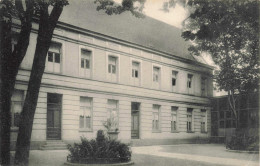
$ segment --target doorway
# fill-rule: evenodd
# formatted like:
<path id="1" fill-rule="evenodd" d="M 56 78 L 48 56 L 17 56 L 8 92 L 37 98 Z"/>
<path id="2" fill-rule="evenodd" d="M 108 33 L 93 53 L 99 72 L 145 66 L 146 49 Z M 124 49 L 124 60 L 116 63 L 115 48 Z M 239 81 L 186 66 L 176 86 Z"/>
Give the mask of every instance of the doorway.
<path id="1" fill-rule="evenodd" d="M 61 138 L 61 105 L 62 95 L 60 94 L 56 94 L 48 93 L 47 96 L 47 140 L 60 140 Z"/>
<path id="2" fill-rule="evenodd" d="M 132 102 L 131 105 L 131 138 L 134 139 L 139 139 L 140 131 L 139 133 L 140 119 L 140 103 Z"/>

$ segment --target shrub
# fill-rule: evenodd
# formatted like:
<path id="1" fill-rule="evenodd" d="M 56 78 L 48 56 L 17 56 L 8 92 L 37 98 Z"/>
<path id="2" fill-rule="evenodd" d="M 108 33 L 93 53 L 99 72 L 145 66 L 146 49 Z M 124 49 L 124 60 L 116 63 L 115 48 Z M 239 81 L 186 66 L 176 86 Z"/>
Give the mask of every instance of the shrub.
<path id="1" fill-rule="evenodd" d="M 232 136 L 230 141 L 228 142 L 226 146 L 228 146 L 226 147 L 232 150 L 243 150 L 254 151 L 258 151 L 259 149 L 259 137 L 256 135 L 252 136 L 248 136 L 241 134 L 237 134 L 233 136 Z"/>
<path id="2" fill-rule="evenodd" d="M 103 131 L 99 130 L 97 133 L 97 138 L 95 139 L 89 140 L 85 139 L 87 138 L 81 137 L 81 143 L 74 143 L 74 145 L 68 145 L 68 150 L 69 148 L 70 153 L 67 158 L 70 162 L 75 163 L 85 163 L 83 164 L 92 163 L 100 164 L 105 163 L 114 163 L 127 162 L 131 160 L 131 153 L 130 149 L 127 145 L 116 140 L 110 140 L 106 137 L 105 136 Z"/>

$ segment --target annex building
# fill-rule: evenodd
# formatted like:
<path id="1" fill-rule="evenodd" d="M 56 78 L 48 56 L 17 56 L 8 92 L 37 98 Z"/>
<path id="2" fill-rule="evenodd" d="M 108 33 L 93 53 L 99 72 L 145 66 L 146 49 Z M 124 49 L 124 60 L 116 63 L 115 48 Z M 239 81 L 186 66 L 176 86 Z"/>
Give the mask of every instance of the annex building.
<path id="1" fill-rule="evenodd" d="M 148 17 L 143 19 L 134 17 L 129 12 L 118 15 L 109 16 L 103 11 L 96 11 L 96 5 L 90 1 L 81 1 L 71 0 L 69 5 L 65 7 L 53 36 L 53 40 L 46 59 L 46 66 L 42 81 L 34 120 L 32 136 L 32 148 L 38 148 L 50 140 L 60 140 L 66 143 L 79 141 L 81 136 L 93 139 L 99 129 L 105 129 L 103 123 L 109 119 L 114 119 L 114 129 L 118 129 L 118 139 L 127 142 L 132 142 L 138 144 L 161 144 L 187 142 L 200 138 L 206 138 L 211 135 L 211 112 L 210 99 L 213 93 L 212 75 L 213 68 L 205 63 L 202 58 L 190 55 L 187 49 L 188 45 L 181 37 L 181 30 L 169 25 Z M 20 67 L 12 100 L 12 142 L 15 142 L 18 129 L 19 116 L 25 96 L 31 68 L 35 49 L 38 25 L 34 23 L 30 43 L 27 53 Z M 19 25 L 14 22 L 13 32 L 19 32 Z"/>

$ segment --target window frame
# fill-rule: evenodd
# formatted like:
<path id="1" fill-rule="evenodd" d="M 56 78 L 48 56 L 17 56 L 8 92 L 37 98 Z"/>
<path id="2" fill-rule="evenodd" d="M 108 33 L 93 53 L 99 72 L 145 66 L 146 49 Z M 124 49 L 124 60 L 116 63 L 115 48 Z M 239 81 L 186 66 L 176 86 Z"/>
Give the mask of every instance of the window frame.
<path id="1" fill-rule="evenodd" d="M 173 133 L 178 132 L 178 111 L 179 107 L 173 106 L 171 106 L 171 132 Z M 172 125 L 174 124 L 172 124 L 173 122 L 172 118 L 173 120 L 173 115 L 175 115 L 176 119 L 175 130 Z"/>
<path id="2" fill-rule="evenodd" d="M 113 126 L 116 128 L 113 129 L 112 127 L 112 130 L 119 130 L 119 100 L 109 99 L 107 99 L 107 103 L 106 114 L 106 119 L 107 121 L 110 117 L 111 119 L 111 116 L 114 109 L 116 112 L 116 123 L 115 125 L 117 126 Z M 116 103 L 116 108 L 113 109 L 109 108 L 109 101 L 112 101 Z M 107 116 L 108 114 L 109 112 L 109 117 Z"/>
<path id="3" fill-rule="evenodd" d="M 80 96 L 79 112 L 79 131 L 83 132 L 86 131 L 91 131 L 92 133 L 93 129 L 93 99 L 92 97 L 84 96 Z M 84 119 L 83 122 L 84 125 L 81 129 L 80 124 L 80 119 L 81 107 L 89 108 L 90 112 L 90 128 L 87 128 L 86 125 L 86 118 L 85 120 L 86 114 L 86 109 L 84 109 L 83 118 Z M 90 100 L 90 106 L 82 106 L 81 103 L 81 98 L 85 98 L 86 100 Z"/>
<path id="4" fill-rule="evenodd" d="M 187 133 L 194 133 L 193 124 L 194 126 L 193 115 L 193 110 L 194 112 L 193 108 L 187 108 L 187 122 L 186 126 L 187 130 Z M 190 122 L 189 120 L 190 118 Z"/>
<path id="5" fill-rule="evenodd" d="M 161 105 L 155 104 L 153 104 L 152 107 L 152 132 L 156 133 L 157 132 L 161 132 Z M 153 121 L 156 121 L 154 117 L 155 114 L 158 114 L 158 117 L 157 128 L 153 127 L 155 126 L 153 125 L 157 123 Z M 156 110 L 153 108 L 158 107 L 158 111 L 154 111 Z"/>
<path id="6" fill-rule="evenodd" d="M 66 57 L 62 55 L 64 55 L 64 43 L 62 41 L 58 41 L 54 40 L 55 41 L 51 41 L 50 47 L 47 53 L 46 60 L 46 64 L 45 71 L 49 73 L 60 74 L 62 74 L 63 64 L 65 62 L 65 58 L 63 57 Z M 59 63 L 56 64 L 59 64 L 59 72 L 55 72 L 55 64 L 56 54 L 59 54 Z M 60 46 L 59 47 L 59 51 L 58 53 L 52 50 L 50 50 L 52 44 Z M 53 54 L 52 55 L 52 57 L 53 61 L 49 61 L 49 53 Z M 49 66 L 49 64 L 53 66 L 52 69 L 51 71 L 48 66 Z"/>
<path id="7" fill-rule="evenodd" d="M 201 130 L 201 133 L 207 133 L 207 110 L 205 109 L 201 109 L 200 113 L 201 115 L 200 128 L 201 128 L 200 132 Z M 203 124 L 204 122 L 204 129 L 202 128 Z"/>
<path id="8" fill-rule="evenodd" d="M 187 87 L 188 89 L 192 89 L 193 87 L 193 77 L 195 77 L 191 74 L 187 74 Z"/>
<path id="9" fill-rule="evenodd" d="M 15 126 L 15 120 L 14 116 L 15 117 L 14 113 L 18 113 L 19 112 L 19 119 L 20 117 L 21 111 L 22 111 L 25 98 L 25 91 L 23 90 L 18 89 L 14 89 L 11 100 L 11 131 L 17 131 L 19 128 L 19 126 Z M 14 101 L 15 93 L 16 92 L 20 93 L 22 94 L 22 98 L 21 100 L 23 101 Z M 16 112 L 14 109 L 14 105 L 17 103 L 20 103 L 21 105 L 21 109 L 20 111 Z M 19 121 L 18 122 L 19 124 Z"/>
<path id="10" fill-rule="evenodd" d="M 79 74 L 78 72 L 79 77 L 84 78 L 93 78 L 94 72 L 93 74 L 94 70 L 93 71 L 94 67 L 94 49 L 90 47 L 80 45 L 79 48 L 79 66 L 78 70 Z M 84 50 L 89 51 L 91 52 L 90 57 L 89 64 L 90 68 L 89 69 L 85 68 L 81 68 L 81 61 L 82 57 L 82 53 L 81 51 Z M 86 74 L 87 70 L 89 70 L 89 74 L 90 73 L 88 77 Z M 81 70 L 84 70 L 84 75 L 81 75 Z"/>
<path id="11" fill-rule="evenodd" d="M 152 65 L 152 87 L 155 89 L 161 89 L 161 84 L 162 76 L 161 72 L 162 74 L 162 66 L 161 65 L 153 64 Z M 158 81 L 154 81 L 155 70 L 154 72 L 155 67 L 156 68 L 160 69 L 158 71 Z"/>
<path id="12" fill-rule="evenodd" d="M 201 79 L 201 96 L 207 96 L 207 77 L 202 76 Z"/>
<path id="13" fill-rule="evenodd" d="M 113 82 L 118 83 L 120 82 L 120 55 L 118 54 L 113 53 L 109 52 L 106 52 L 106 77 L 109 82 Z M 115 80 L 112 80 L 112 73 L 109 72 L 109 57 L 113 57 L 116 58 L 116 67 L 115 71 L 116 69 L 115 78 L 116 76 Z"/>
<path id="14" fill-rule="evenodd" d="M 130 75 L 131 85 L 138 86 L 142 86 L 142 60 L 137 59 L 133 58 L 130 58 L 130 67 L 131 65 L 130 70 Z M 133 63 L 137 63 L 139 64 L 138 77 L 138 78 L 132 76 L 133 72 L 132 74 L 133 70 Z M 138 79 L 138 83 L 136 83 L 137 81 Z"/>

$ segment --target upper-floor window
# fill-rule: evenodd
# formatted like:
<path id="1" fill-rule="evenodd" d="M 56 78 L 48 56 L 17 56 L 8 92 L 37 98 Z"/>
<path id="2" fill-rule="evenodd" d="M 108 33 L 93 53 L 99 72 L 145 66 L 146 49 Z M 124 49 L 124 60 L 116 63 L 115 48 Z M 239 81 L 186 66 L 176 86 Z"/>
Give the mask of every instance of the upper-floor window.
<path id="1" fill-rule="evenodd" d="M 117 68 L 116 70 L 117 66 L 116 64 L 117 62 L 117 58 L 112 56 L 109 56 L 108 68 L 108 72 L 112 74 L 116 74 Z"/>
<path id="2" fill-rule="evenodd" d="M 152 113 L 153 117 L 152 126 L 153 131 L 157 131 L 160 130 L 160 106 L 158 105 L 153 105 L 153 113 L 152 111 L 153 115 Z"/>
<path id="3" fill-rule="evenodd" d="M 117 64 L 118 64 L 117 60 L 118 62 L 118 58 L 113 56 L 108 56 L 108 76 L 109 80 L 115 82 L 117 81 L 118 69 L 117 70 L 118 66 Z"/>
<path id="4" fill-rule="evenodd" d="M 176 71 L 172 71 L 172 89 L 175 93 L 177 91 L 177 87 L 176 89 L 177 83 L 177 78 L 178 72 Z"/>
<path id="5" fill-rule="evenodd" d="M 20 90 L 17 90 L 15 89 L 12 96 L 11 101 L 11 114 L 12 118 L 11 127 L 19 127 L 20 115 L 21 112 L 23 107 L 24 95 L 24 91 Z"/>
<path id="6" fill-rule="evenodd" d="M 203 77 L 201 79 L 201 94 L 202 96 L 206 96 L 207 94 L 207 90 L 206 92 L 207 86 L 207 78 Z"/>
<path id="7" fill-rule="evenodd" d="M 159 82 L 160 70 L 160 68 L 158 67 L 153 67 L 153 82 Z"/>
<path id="8" fill-rule="evenodd" d="M 111 125 L 111 130 L 115 130 L 118 129 L 118 101 L 116 100 L 108 100 L 107 103 L 107 123 L 110 123 Z"/>
<path id="9" fill-rule="evenodd" d="M 86 77 L 90 77 L 91 75 L 91 60 L 92 56 L 91 58 L 92 52 L 90 51 L 85 49 L 81 49 L 81 63 L 80 72 L 80 76 Z"/>
<path id="10" fill-rule="evenodd" d="M 132 84 L 136 86 L 139 86 L 140 84 L 140 63 L 135 61 L 132 61 L 132 77 L 131 81 L 133 81 Z"/>
<path id="11" fill-rule="evenodd" d="M 177 131 L 177 113 L 178 107 L 172 106 L 171 109 L 171 131 L 173 132 Z"/>
<path id="12" fill-rule="evenodd" d="M 193 109 L 191 108 L 187 108 L 187 132 L 192 132 L 192 124 L 193 126 L 192 121 L 192 115 Z"/>
<path id="13" fill-rule="evenodd" d="M 157 89 L 160 87 L 160 78 L 161 80 L 160 75 L 160 68 L 155 66 L 153 68 L 153 87 Z"/>
<path id="14" fill-rule="evenodd" d="M 51 43 L 51 45 L 50 45 L 47 57 L 47 66 L 46 70 L 50 72 L 59 73 L 61 72 L 61 44 L 57 43 Z"/>
<path id="15" fill-rule="evenodd" d="M 86 97 L 80 97 L 80 111 L 79 124 L 79 128 L 82 129 L 91 130 L 92 128 L 92 98 Z"/>
<path id="16" fill-rule="evenodd" d="M 192 88 L 192 81 L 193 75 L 189 74 L 188 73 L 187 80 L 187 86 L 188 88 Z"/>
<path id="17" fill-rule="evenodd" d="M 207 117 L 206 110 L 205 109 L 201 109 L 201 133 L 205 133 L 207 130 L 206 131 L 207 127 L 207 123 L 206 125 L 207 121 Z"/>
<path id="18" fill-rule="evenodd" d="M 135 78 L 139 78 L 139 66 L 140 66 L 138 62 L 132 62 L 132 77 Z"/>

